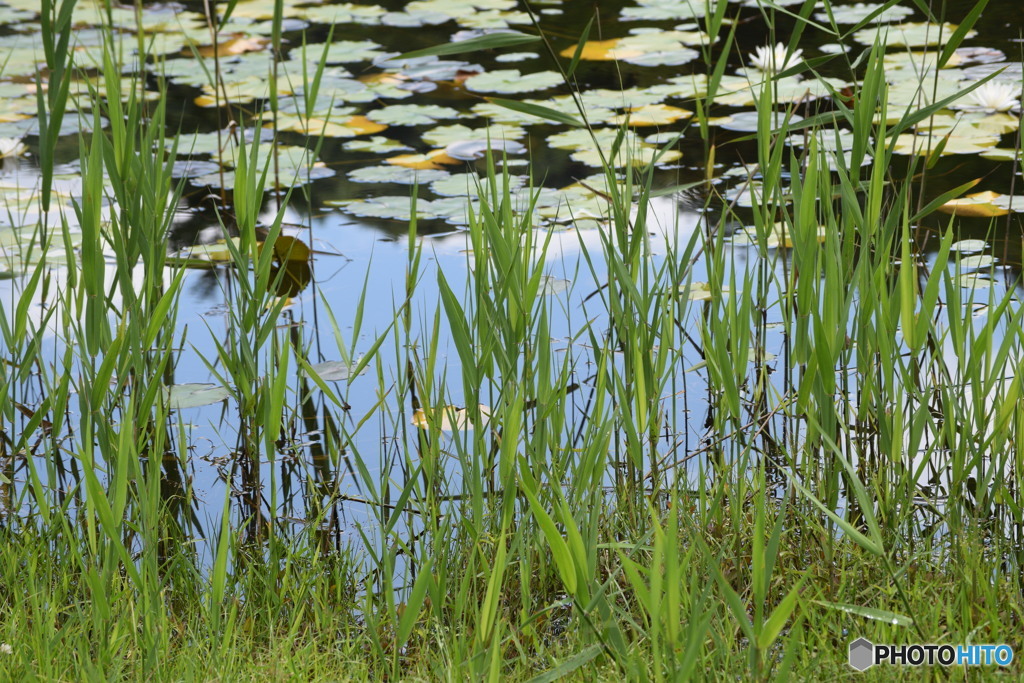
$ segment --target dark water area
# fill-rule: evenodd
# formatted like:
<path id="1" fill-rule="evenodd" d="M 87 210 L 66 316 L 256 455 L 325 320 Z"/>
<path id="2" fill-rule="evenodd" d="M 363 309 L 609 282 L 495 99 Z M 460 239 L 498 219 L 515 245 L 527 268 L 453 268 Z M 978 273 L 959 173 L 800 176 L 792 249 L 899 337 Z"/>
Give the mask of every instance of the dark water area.
<path id="1" fill-rule="evenodd" d="M 689 124 L 678 144 L 683 160 L 659 171 L 655 186 L 666 187 L 698 181 L 706 175 L 703 165 L 709 146 L 715 146 L 717 164 L 725 171 L 756 159 L 756 143 L 750 133 L 711 128 L 711 138 L 702 141 L 695 125 Z M 639 26 L 668 30 L 682 23 L 678 20 L 626 22 L 618 14 L 624 3 L 571 3 L 557 5 L 560 15 L 538 14 L 540 26 L 557 52 L 574 46 L 586 24 L 594 18 L 591 39 L 603 40 L 620 37 Z M 303 196 L 292 196 L 293 206 L 304 212 L 332 211 L 321 201 L 389 195 L 395 186 L 350 182 L 346 173 L 363 165 L 379 163 L 379 154 L 348 152 L 328 138 L 320 158 L 336 175 L 313 182 L 311 206 Z M 580 89 L 644 89 L 681 75 L 708 73 L 709 67 L 700 60 L 677 66 L 639 66 L 625 62 L 583 61 L 574 75 Z M 1011 163 L 996 164 L 974 155 L 957 155 L 939 159 L 918 199 L 924 203 L 971 178 L 984 178 L 988 188 L 1007 195 L 1021 190 Z M 793 17 L 752 7 L 732 6 L 726 16 L 737 17 L 735 41 L 726 74 L 742 68 L 747 54 L 762 45 L 788 41 L 798 23 Z M 544 140 L 562 127 L 540 123 L 528 127 L 525 145 L 536 185 L 563 187 L 591 174 L 594 170 L 570 160 L 570 151 L 552 148 Z M 451 21 L 434 26 L 407 28 L 339 24 L 333 31 L 334 40 L 374 40 L 386 51 L 409 51 L 445 43 L 459 27 Z M 1023 51 L 1020 33 L 1024 12 L 1018 2 L 991 2 L 975 26 L 978 34 L 964 45 L 1001 50 L 1009 61 L 1019 60 Z M 199 88 L 178 86 L 171 80 L 168 84 L 168 101 L 172 103 L 170 118 L 181 131 L 212 132 L 229 117 L 227 112 L 195 107 L 191 102 L 200 92 Z M 447 106 L 463 111 L 482 101 L 482 96 L 452 83 L 440 82 L 434 91 L 415 94 L 416 104 Z M 1021 229 L 1017 216 L 998 221 L 994 235 L 988 218 L 959 218 L 964 237 L 1008 240 Z M 851 44 L 845 57 L 839 56 L 817 68 L 818 74 L 854 83 L 847 61 L 862 57 L 868 46 Z M 307 43 L 320 43 L 332 33 L 329 26 L 312 24 L 301 30 L 285 31 L 285 44 L 298 51 L 304 37 Z M 389 128 L 383 135 L 413 149 L 424 148 L 420 135 L 430 127 L 405 126 Z M 819 56 L 821 46 L 835 43 L 834 38 L 810 27 L 803 31 L 800 46 L 807 56 Z M 204 210 L 178 229 L 176 237 L 180 247 L 193 243 L 196 233 L 210 218 Z M 359 217 L 359 222 L 385 235 L 401 236 L 406 231 L 402 222 Z M 936 16 L 956 23 L 973 5 L 967 2 L 932 6 Z M 504 68 L 495 50 L 472 54 L 467 63 L 489 70 Z M 551 59 L 539 44 L 534 46 L 540 57 L 522 63 L 523 68 L 550 69 Z M 835 107 L 826 99 L 796 107 L 796 113 L 807 116 Z M 452 226 L 447 222 L 426 220 L 419 225 L 423 234 L 451 232 Z M 302 145 L 308 140 L 304 135 L 282 132 L 278 138 L 281 143 Z M 199 210 L 208 192 L 201 188 L 187 194 L 190 205 Z M 365 63 L 352 70 L 356 76 L 378 73 L 380 69 Z M 905 21 L 920 21 L 925 18 L 912 2 L 901 5 L 913 11 Z M 722 115 L 744 109 L 717 105 L 709 114 Z M 1017 132 L 1006 134 L 1000 146 L 1013 147 Z M 389 11 L 400 11 L 406 3 L 379 3 Z M 561 87 L 537 93 L 538 97 L 567 92 Z M 943 225 L 941 216 L 926 221 L 933 229 Z M 200 13 L 203 3 L 190 3 L 185 7 Z M 1019 249 L 1006 250 L 1012 262 Z M 920 245 L 927 250 L 934 240 L 925 240 Z M 679 125 L 658 128 L 675 132 Z M 530 26 L 512 25 L 516 29 L 533 30 Z M 799 11 L 800 4 L 790 4 L 791 11 Z M 905 170 L 894 166 L 894 177 Z M 261 107 L 249 106 L 250 114 Z"/>

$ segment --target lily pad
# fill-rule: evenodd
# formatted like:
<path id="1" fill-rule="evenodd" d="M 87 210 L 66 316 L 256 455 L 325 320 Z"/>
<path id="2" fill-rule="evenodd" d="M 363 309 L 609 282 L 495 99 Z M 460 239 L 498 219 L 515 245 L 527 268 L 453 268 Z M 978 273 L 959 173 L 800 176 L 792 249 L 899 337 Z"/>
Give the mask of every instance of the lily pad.
<path id="1" fill-rule="evenodd" d="M 445 152 L 450 158 L 468 161 L 484 158 L 489 150 L 496 158 L 505 155 L 514 155 L 526 153 L 526 147 L 517 141 L 505 140 L 486 141 L 482 140 L 464 140 L 451 143 L 445 147 Z"/>
<path id="2" fill-rule="evenodd" d="M 343 144 L 345 150 L 357 152 L 386 153 L 401 151 L 407 151 L 413 149 L 398 141 L 381 136 L 374 136 L 367 140 L 351 140 Z"/>
<path id="3" fill-rule="evenodd" d="M 995 264 L 996 260 L 993 256 L 985 254 L 977 254 L 960 258 L 958 263 L 961 268 L 968 269 L 986 269 Z"/>
<path id="4" fill-rule="evenodd" d="M 458 111 L 448 107 L 433 105 L 391 105 L 386 107 L 371 111 L 368 115 L 369 120 L 383 124 L 411 126 L 430 125 L 441 119 L 448 119 L 458 116 Z"/>
<path id="5" fill-rule="evenodd" d="M 318 136 L 344 138 L 377 133 L 386 129 L 387 125 L 369 119 L 363 116 L 340 116 L 330 119 L 315 117 L 310 118 L 281 114 L 277 122 L 277 130 L 294 132 Z M 269 128 L 273 128 L 274 124 L 272 121 L 264 125 Z"/>
<path id="6" fill-rule="evenodd" d="M 496 123 L 484 127 L 473 128 L 460 124 L 451 124 L 434 127 L 423 134 L 422 139 L 430 145 L 440 147 L 467 140 L 482 141 L 520 140 L 527 134 L 523 127 Z"/>
<path id="7" fill-rule="evenodd" d="M 505 94 L 527 93 L 547 89 L 559 85 L 563 82 L 561 74 L 551 71 L 541 71 L 527 74 L 523 74 L 518 70 L 495 70 L 472 76 L 466 80 L 464 84 L 467 89 L 476 92 L 491 92 Z"/>
<path id="8" fill-rule="evenodd" d="M 412 418 L 412 424 L 422 429 L 429 429 L 433 420 L 438 419 L 437 427 L 442 431 L 448 432 L 469 430 L 474 426 L 471 420 L 467 409 L 449 405 L 441 408 L 439 417 L 428 416 L 422 409 L 415 411 Z M 490 408 L 482 404 L 478 406 L 481 419 L 481 426 L 486 426 L 491 415 Z"/>
<path id="9" fill-rule="evenodd" d="M 206 383 L 186 383 L 170 386 L 167 390 L 170 408 L 176 410 L 206 406 L 223 401 L 231 395 L 229 390 L 222 386 Z"/>
<path id="10" fill-rule="evenodd" d="M 686 46 L 697 46 L 706 45 L 712 42 L 705 33 L 690 31 L 664 31 L 657 29 L 638 29 L 633 31 L 633 35 L 609 40 L 596 40 L 585 43 L 580 54 L 580 59 L 598 61 L 620 61 L 643 66 L 658 66 L 681 65 L 692 61 L 701 55 L 699 51 Z M 562 57 L 573 57 L 578 46 L 570 46 L 561 52 Z"/>
<path id="11" fill-rule="evenodd" d="M 343 361 L 336 360 L 334 361 L 327 361 L 311 365 L 310 368 L 319 378 L 325 381 L 344 381 L 353 378 L 356 364 Z M 309 377 L 309 373 L 303 370 L 302 374 Z"/>
<path id="12" fill-rule="evenodd" d="M 358 41 L 336 40 L 327 46 L 325 55 L 323 43 L 317 44 L 309 44 L 305 46 L 307 55 L 316 55 L 318 60 L 321 56 L 326 64 L 351 63 L 370 61 L 382 55 L 379 44 L 369 40 Z"/>
<path id="13" fill-rule="evenodd" d="M 465 162 L 451 157 L 446 154 L 445 150 L 444 149 L 434 150 L 426 154 L 410 154 L 394 156 L 385 160 L 385 163 L 401 166 L 413 169 L 429 169 L 438 170 L 447 165 L 457 165 Z"/>
<path id="14" fill-rule="evenodd" d="M 831 10 L 831 16 L 837 24 L 856 24 L 866 19 L 885 5 L 877 3 L 856 3 L 851 5 L 832 5 Z M 903 19 L 913 14 L 913 9 L 898 5 L 894 5 L 883 10 L 871 19 L 871 23 L 884 23 Z M 828 12 L 822 11 L 814 15 L 815 20 L 826 24 L 831 20 Z"/>
<path id="15" fill-rule="evenodd" d="M 991 288 L 995 282 L 990 278 L 975 272 L 962 274 L 957 280 L 957 283 L 960 288 L 974 290 Z"/>
<path id="16" fill-rule="evenodd" d="M 555 295 L 568 290 L 572 284 L 571 280 L 561 278 L 557 278 L 549 275 L 543 275 L 541 279 L 540 293 L 544 295 Z"/>
<path id="17" fill-rule="evenodd" d="M 367 166 L 356 169 L 347 173 L 350 181 L 362 183 L 381 183 L 416 184 L 424 185 L 449 177 L 449 172 L 442 170 L 418 169 L 392 165 L 383 165 L 379 166 Z"/>
<path id="18" fill-rule="evenodd" d="M 965 240 L 961 240 L 954 243 L 949 247 L 951 251 L 962 253 L 967 253 L 980 252 L 986 249 L 989 245 L 984 240 L 972 239 Z"/>
<path id="19" fill-rule="evenodd" d="M 713 299 L 715 295 L 710 284 L 705 282 L 692 282 L 687 285 L 681 285 L 678 290 L 685 294 L 687 299 L 691 301 L 709 301 Z M 728 287 L 721 287 L 720 294 L 728 294 L 730 290 Z"/>
<path id="20" fill-rule="evenodd" d="M 662 104 L 652 104 L 643 106 L 630 108 L 627 113 L 610 119 L 608 123 L 615 124 L 628 123 L 628 125 L 636 127 L 653 126 L 665 126 L 682 119 L 686 119 L 692 116 L 693 112 L 689 110 Z"/>
<path id="21" fill-rule="evenodd" d="M 951 200 L 939 207 L 939 211 L 960 216 L 975 217 L 992 217 L 1005 215 L 1009 213 L 1009 209 L 995 205 L 994 200 L 1002 195 L 991 191 L 978 192 L 964 197 Z"/>
<path id="22" fill-rule="evenodd" d="M 853 33 L 852 39 L 864 45 L 872 45 L 878 41 L 889 47 L 911 47 L 939 45 L 949 39 L 952 34 L 957 30 L 957 25 L 949 23 L 937 24 L 926 22 L 913 22 L 900 24 L 866 28 Z M 966 33 L 965 38 L 971 38 L 978 34 L 975 30 L 971 30 Z"/>

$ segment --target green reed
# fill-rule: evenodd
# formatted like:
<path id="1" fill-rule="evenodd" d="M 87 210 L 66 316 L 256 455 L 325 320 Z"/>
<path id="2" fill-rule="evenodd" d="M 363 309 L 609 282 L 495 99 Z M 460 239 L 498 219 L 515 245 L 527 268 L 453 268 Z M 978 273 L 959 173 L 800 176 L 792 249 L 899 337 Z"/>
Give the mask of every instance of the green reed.
<path id="1" fill-rule="evenodd" d="M 94 124 L 81 139 L 82 196 L 73 207 L 82 238 L 40 231 L 36 252 L 65 256 L 63 282 L 42 257 L 26 265 L 15 300 L 0 307 L 3 487 L 0 640 L 13 646 L 0 669 L 12 678 L 356 678 L 654 680 L 830 676 L 845 673 L 845 645 L 854 633 L 878 642 L 1016 642 L 1021 612 L 1019 466 L 1021 310 L 1012 290 L 990 296 L 980 320 L 965 300 L 951 252 L 954 223 L 943 229 L 937 255 L 925 265 L 916 247 L 915 223 L 963 187 L 925 202 L 915 181 L 941 150 L 911 161 L 906 176 L 895 176 L 890 136 L 934 115 L 949 101 L 907 111 L 888 125 L 881 44 L 853 65 L 862 85 L 851 102 L 800 121 L 774 116 L 771 78 L 760 91 L 757 154 L 760 192 L 751 205 L 751 265 L 741 267 L 729 234 L 743 215 L 708 191 L 702 229 L 655 257 L 647 208 L 656 193 L 651 166 L 634 170 L 623 135 L 605 157 L 606 226 L 597 250 L 583 244 L 580 271 L 598 283 L 595 291 L 549 292 L 550 234 L 535 229 L 535 192 L 513 193 L 506 169 L 489 156 L 469 221 L 465 277 L 430 270 L 415 217 L 409 222 L 406 270 L 385 320 L 364 321 L 369 271 L 350 320 L 337 320 L 324 298 L 311 297 L 327 346 L 305 329 L 304 312 L 286 309 L 287 256 L 276 250 L 290 191 L 266 225 L 260 221 L 269 186 L 291 186 L 255 143 L 238 142 L 234 189 L 217 214 L 232 260 L 218 275 L 228 315 L 206 367 L 232 394 L 220 426 L 229 448 L 224 499 L 201 502 L 191 483 L 190 436 L 167 391 L 181 363 L 197 361 L 176 323 L 186 269 L 167 265 L 168 236 L 182 189 L 170 176 L 176 148 L 165 148 L 166 108 L 123 92 L 115 36 L 110 34 L 91 99 Z M 708 46 L 709 92 L 696 103 L 709 158 L 716 150 L 705 119 L 735 37 L 723 2 L 704 21 L 725 49 Z M 53 55 L 47 111 L 59 127 L 63 30 L 59 20 L 49 32 Z M 822 150 L 813 135 L 842 120 L 854 134 L 850 157 Z M 340 385 L 323 378 L 314 366 L 336 350 L 350 374 Z M 352 543 L 336 543 L 341 503 L 361 510 Z M 348 384 L 364 371 L 377 392 L 371 405 L 358 404 Z M 696 434 L 681 403 L 707 405 L 707 433 Z M 571 321 L 568 350 L 556 353 L 548 340 L 563 320 Z M 796 131 L 812 136 L 804 154 L 788 154 L 782 140 Z M 691 300 L 697 264 L 707 273 L 708 300 Z M 518 110 L 566 122 L 564 114 L 521 102 Z M 276 5 L 275 49 L 280 49 L 281 4 Z M 560 65 L 569 82 L 579 59 Z M 948 59 L 966 29 L 943 50 Z M 41 301 L 40 321 L 26 314 Z M 813 2 L 794 11 L 806 20 Z"/>

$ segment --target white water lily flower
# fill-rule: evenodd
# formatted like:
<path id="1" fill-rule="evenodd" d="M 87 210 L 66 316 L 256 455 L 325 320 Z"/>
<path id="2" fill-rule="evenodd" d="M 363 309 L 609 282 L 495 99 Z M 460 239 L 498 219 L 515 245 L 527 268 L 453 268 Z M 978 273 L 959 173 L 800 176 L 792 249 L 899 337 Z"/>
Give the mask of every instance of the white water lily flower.
<path id="1" fill-rule="evenodd" d="M 15 157 L 19 156 L 27 152 L 28 147 L 22 143 L 21 138 L 12 138 L 0 137 L 0 158 Z"/>
<path id="2" fill-rule="evenodd" d="M 13 649 L 11 645 L 7 643 L 0 643 L 0 654 L 9 655 L 13 655 Z"/>
<path id="3" fill-rule="evenodd" d="M 796 49 L 787 57 L 787 47 L 781 43 L 777 43 L 774 47 L 766 46 L 756 48 L 756 52 L 748 55 L 750 64 L 754 67 L 764 72 L 781 72 L 799 63 L 802 57 L 802 49 Z"/>
<path id="4" fill-rule="evenodd" d="M 970 93 L 971 97 L 980 108 L 991 111 L 1000 112 L 1005 112 L 1020 106 L 1021 89 L 1017 85 L 995 81 L 991 81 L 979 87 Z"/>

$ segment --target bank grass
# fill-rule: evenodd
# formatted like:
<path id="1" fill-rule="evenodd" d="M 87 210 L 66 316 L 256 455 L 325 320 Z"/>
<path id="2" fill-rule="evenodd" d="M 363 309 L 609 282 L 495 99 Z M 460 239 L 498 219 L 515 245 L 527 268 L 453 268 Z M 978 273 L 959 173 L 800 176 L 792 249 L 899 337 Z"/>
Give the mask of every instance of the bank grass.
<path id="1" fill-rule="evenodd" d="M 1020 379 L 1022 315 L 1013 287 L 991 288 L 980 318 L 951 251 L 957 224 L 944 225 L 934 257 L 917 251 L 917 223 L 935 204 L 918 202 L 915 173 L 927 173 L 928 153 L 897 177 L 889 136 L 939 111 L 948 101 L 909 111 L 887 126 L 881 44 L 855 64 L 862 87 L 847 101 L 804 121 L 775 117 L 769 78 L 760 93 L 755 200 L 746 214 L 704 182 L 701 228 L 654 250 L 648 203 L 657 195 L 653 167 L 634 169 L 624 133 L 604 158 L 606 214 L 597 247 L 581 241 L 576 283 L 559 292 L 552 284 L 552 233 L 536 229 L 536 191 L 514 192 L 505 166 L 490 156 L 469 217 L 465 272 L 436 269 L 415 218 L 409 222 L 405 273 L 396 277 L 393 311 L 364 320 L 369 270 L 351 320 L 337 320 L 326 295 L 310 295 L 317 331 L 302 310 L 286 308 L 289 276 L 279 249 L 290 191 L 277 195 L 271 220 L 261 220 L 269 186 L 287 186 L 256 143 L 239 142 L 234 186 L 216 213 L 231 259 L 215 272 L 227 313 L 221 329 L 183 331 L 180 296 L 190 271 L 166 254 L 182 186 L 173 179 L 164 104 L 91 95 L 94 126 L 81 137 L 82 196 L 74 205 L 77 230 L 40 231 L 11 301 L 0 305 L 2 506 L 0 569 L 0 671 L 5 679 L 216 679 L 641 680 L 827 678 L 846 676 L 849 641 L 1021 644 Z M 218 499 L 202 498 L 193 488 L 193 440 L 168 390 L 184 363 L 204 365 L 231 396 L 214 414 L 225 445 Z M 59 125 L 67 10 L 43 7 L 55 20 L 46 53 L 52 85 L 40 107 Z M 708 45 L 704 61 L 720 79 L 734 36 L 721 3 L 705 25 L 729 32 L 723 53 Z M 850 154 L 827 152 L 814 138 L 838 120 L 854 134 Z M 112 33 L 98 71 L 105 93 L 123 91 Z M 348 380 L 324 379 L 321 361 L 336 354 L 350 370 Z M 40 135 L 44 211 L 54 141 Z M 782 141 L 795 130 L 811 136 L 804 153 L 791 153 Z M 215 353 L 204 357 L 189 346 L 190 336 L 210 334 Z M 962 679 L 966 670 L 926 671 L 926 676 Z M 556 351 L 551 335 L 568 327 L 568 343 Z M 375 398 L 351 387 L 364 372 Z M 520 103 L 518 109 L 545 118 L 553 111 Z M 919 670 L 885 669 L 893 678 L 919 676 Z M 697 110 L 710 111 L 716 78 Z M 735 240 L 740 225 L 749 227 L 749 246 Z M 716 149 L 702 113 L 699 134 Z M 578 58 L 561 66 L 571 84 Z"/>

